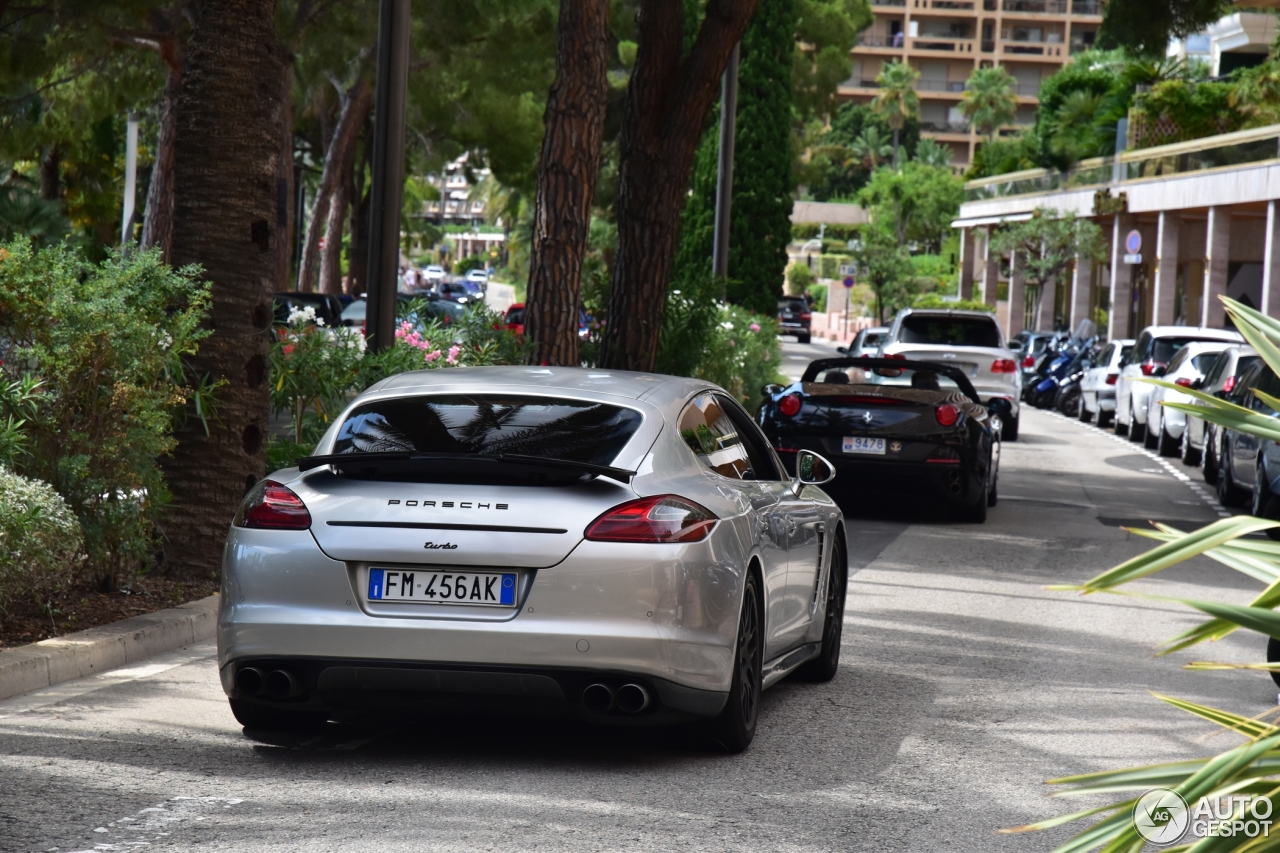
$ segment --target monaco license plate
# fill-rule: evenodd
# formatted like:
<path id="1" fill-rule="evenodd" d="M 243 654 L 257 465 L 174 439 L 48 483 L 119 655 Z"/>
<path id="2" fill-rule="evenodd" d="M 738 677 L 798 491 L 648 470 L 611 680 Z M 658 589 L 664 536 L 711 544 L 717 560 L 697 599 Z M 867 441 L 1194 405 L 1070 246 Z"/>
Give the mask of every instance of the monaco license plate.
<path id="1" fill-rule="evenodd" d="M 842 447 L 843 453 L 855 453 L 884 455 L 886 446 L 885 439 L 881 438 L 856 437 L 844 437 Z"/>
<path id="2" fill-rule="evenodd" d="M 516 574 L 509 573 L 444 572 L 433 570 L 415 570 L 370 568 L 367 594 L 370 601 L 392 601 L 423 604 L 437 604 L 511 607 L 515 606 Z"/>

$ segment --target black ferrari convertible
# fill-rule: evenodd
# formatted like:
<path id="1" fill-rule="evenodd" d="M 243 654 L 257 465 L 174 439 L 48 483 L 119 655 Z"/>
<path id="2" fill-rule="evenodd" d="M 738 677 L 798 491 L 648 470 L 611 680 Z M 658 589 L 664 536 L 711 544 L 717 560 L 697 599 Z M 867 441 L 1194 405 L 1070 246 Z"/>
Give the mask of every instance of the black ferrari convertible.
<path id="1" fill-rule="evenodd" d="M 769 385 L 757 420 L 786 465 L 793 467 L 798 450 L 810 449 L 832 461 L 839 474 L 834 484 L 842 497 L 859 497 L 872 501 L 886 495 L 928 497 L 967 521 L 985 522 L 988 507 L 996 505 L 1000 442 L 1000 418 L 1010 410 L 1008 400 L 994 399 L 985 406 L 962 370 L 944 364 L 889 358 L 837 358 L 812 361 L 800 381 L 789 386 Z"/>

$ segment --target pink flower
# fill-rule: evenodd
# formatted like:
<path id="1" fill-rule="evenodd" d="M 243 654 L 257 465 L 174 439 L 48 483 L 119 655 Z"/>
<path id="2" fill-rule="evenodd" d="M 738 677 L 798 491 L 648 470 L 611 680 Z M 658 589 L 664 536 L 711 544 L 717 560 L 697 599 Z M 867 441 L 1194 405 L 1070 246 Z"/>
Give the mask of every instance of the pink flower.
<path id="1" fill-rule="evenodd" d="M 434 361 L 441 357 L 441 351 L 437 349 L 434 351 L 426 354 L 424 357 L 425 362 L 429 363 Z"/>
<path id="2" fill-rule="evenodd" d="M 759 332 L 761 328 L 759 324 L 752 322 L 749 327 L 751 332 Z"/>
<path id="3" fill-rule="evenodd" d="M 456 364 L 457 362 L 460 351 L 460 346 L 455 345 L 450 348 L 448 353 L 447 362 L 452 365 Z"/>

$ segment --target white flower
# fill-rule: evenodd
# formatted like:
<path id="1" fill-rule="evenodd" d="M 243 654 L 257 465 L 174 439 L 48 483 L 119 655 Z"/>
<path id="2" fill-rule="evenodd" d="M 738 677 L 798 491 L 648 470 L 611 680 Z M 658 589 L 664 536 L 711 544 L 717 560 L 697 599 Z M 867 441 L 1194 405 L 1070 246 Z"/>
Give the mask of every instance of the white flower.
<path id="1" fill-rule="evenodd" d="M 317 317 L 315 307 L 311 306 L 299 307 L 294 305 L 291 309 L 286 321 L 289 326 L 297 328 L 312 323 L 319 325 L 323 325 L 323 321 Z"/>
<path id="2" fill-rule="evenodd" d="M 173 339 L 168 333 L 163 333 L 159 342 L 161 348 L 167 350 L 173 345 Z"/>

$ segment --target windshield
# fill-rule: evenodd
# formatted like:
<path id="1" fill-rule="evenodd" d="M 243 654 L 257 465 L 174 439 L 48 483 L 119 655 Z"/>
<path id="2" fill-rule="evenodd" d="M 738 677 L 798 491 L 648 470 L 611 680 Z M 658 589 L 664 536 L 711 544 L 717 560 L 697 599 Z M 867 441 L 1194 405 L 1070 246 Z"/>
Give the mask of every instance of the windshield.
<path id="1" fill-rule="evenodd" d="M 1154 340 L 1149 358 L 1154 362 L 1167 365 L 1179 351 L 1189 343 L 1200 341 L 1205 339 L 1188 337 L 1162 337 Z"/>
<path id="2" fill-rule="evenodd" d="M 332 454 L 385 453 L 487 455 L 510 454 L 609 466 L 639 428 L 643 416 L 635 410 L 596 402 L 534 396 L 469 394 L 463 395 L 402 397 L 365 403 L 353 410 L 339 430 Z"/>
<path id="3" fill-rule="evenodd" d="M 909 315 L 903 319 L 898 338 L 900 343 L 982 347 L 992 348 L 1000 346 L 999 332 L 994 321 L 988 318 L 972 317 Z"/>

